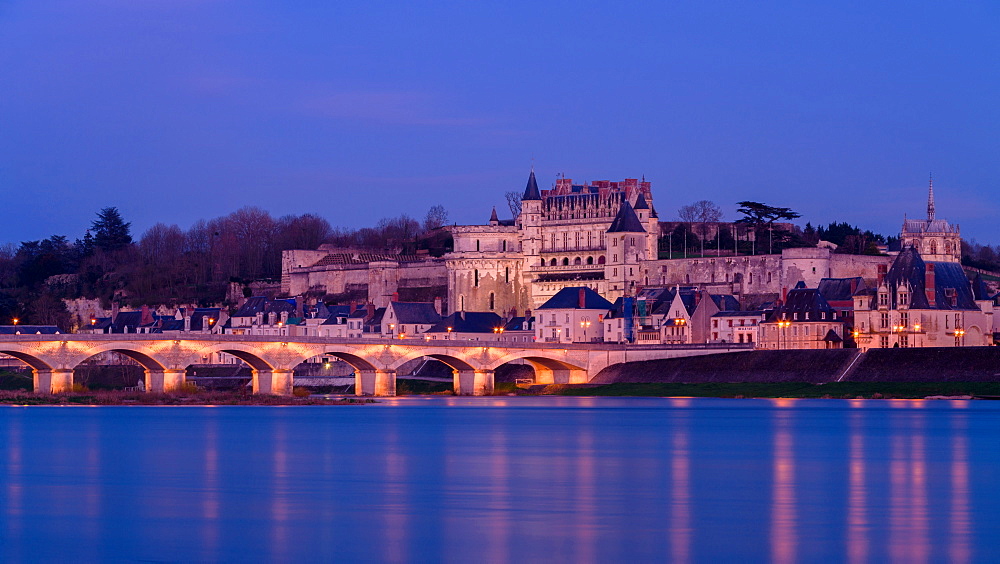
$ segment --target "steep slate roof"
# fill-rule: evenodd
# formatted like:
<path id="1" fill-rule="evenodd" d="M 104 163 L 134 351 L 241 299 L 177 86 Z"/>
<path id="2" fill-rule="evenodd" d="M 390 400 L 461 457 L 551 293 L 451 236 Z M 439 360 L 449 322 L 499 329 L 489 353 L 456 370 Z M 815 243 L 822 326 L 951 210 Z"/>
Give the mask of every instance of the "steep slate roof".
<path id="1" fill-rule="evenodd" d="M 859 277 L 852 277 L 848 278 L 822 278 L 818 284 L 817 288 L 820 293 L 828 302 L 839 301 L 853 301 L 854 294 L 866 288 L 863 278 Z"/>
<path id="2" fill-rule="evenodd" d="M 615 218 L 606 233 L 645 233 L 645 230 L 630 203 L 626 200 L 622 204 Z"/>
<path id="3" fill-rule="evenodd" d="M 725 294 L 719 295 L 713 294 L 709 294 L 709 296 L 721 311 L 737 311 L 741 308 L 739 302 L 733 295 Z"/>
<path id="4" fill-rule="evenodd" d="M 528 330 L 528 328 L 534 318 L 527 318 L 523 316 L 511 318 L 504 326 L 504 331 L 519 331 Z"/>
<path id="5" fill-rule="evenodd" d="M 837 320 L 836 312 L 823 297 L 816 288 L 809 288 L 797 287 L 788 292 L 785 303 L 775 309 L 767 321 L 774 321 L 782 318 L 797 322 L 808 321 L 830 321 Z"/>
<path id="6" fill-rule="evenodd" d="M 538 188 L 533 169 L 532 169 L 530 173 L 526 188 L 522 197 L 522 201 L 527 200 L 541 200 L 541 196 Z"/>
<path id="7" fill-rule="evenodd" d="M 613 307 L 611 302 L 605 299 L 592 289 L 584 287 L 567 287 L 562 289 L 537 309 L 580 309 L 579 304 L 579 294 L 582 289 L 584 292 L 584 306 L 582 309 L 600 309 L 609 310 Z"/>
<path id="8" fill-rule="evenodd" d="M 250 297 L 236 312 L 232 317 L 254 317 L 258 312 L 263 313 L 267 313 L 271 312 L 280 313 L 286 311 L 292 313 L 296 310 L 295 299 L 284 300 L 280 299 L 271 300 L 263 296 Z"/>
<path id="9" fill-rule="evenodd" d="M 475 333 L 493 333 L 495 328 L 503 326 L 502 319 L 498 314 L 491 312 L 456 312 L 444 318 L 425 332 L 428 333 L 447 333 L 449 326 L 454 332 Z"/>
<path id="10" fill-rule="evenodd" d="M 435 309 L 433 303 L 419 302 L 392 302 L 392 308 L 395 314 L 398 323 L 413 324 L 433 324 L 438 322 L 442 318 Z"/>
<path id="11" fill-rule="evenodd" d="M 499 223 L 499 219 L 496 211 L 495 206 L 492 209 L 491 217 L 490 218 L 490 222 L 494 222 Z"/>
<path id="12" fill-rule="evenodd" d="M 645 210 L 650 209 L 648 204 L 642 192 L 640 192 L 636 201 L 636 205 L 632 208 L 635 210 Z"/>
<path id="13" fill-rule="evenodd" d="M 972 286 L 960 264 L 947 262 L 924 262 L 914 247 L 906 247 L 899 253 L 885 277 L 885 282 L 890 289 L 890 298 L 895 306 L 897 288 L 902 284 L 909 284 L 911 290 L 910 309 L 974 310 L 979 309 L 975 302 Z M 931 308 L 926 296 L 926 267 L 933 264 L 935 292 L 935 307 Z M 952 305 L 952 298 L 946 295 L 946 288 L 954 290 L 955 305 Z"/>

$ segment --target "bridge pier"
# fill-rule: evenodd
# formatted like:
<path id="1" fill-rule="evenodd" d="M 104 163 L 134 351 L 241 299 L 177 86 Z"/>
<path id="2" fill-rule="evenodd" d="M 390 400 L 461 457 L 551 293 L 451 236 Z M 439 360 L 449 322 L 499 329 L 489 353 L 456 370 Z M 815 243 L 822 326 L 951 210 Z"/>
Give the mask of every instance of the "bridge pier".
<path id="1" fill-rule="evenodd" d="M 261 370 L 253 369 L 252 376 L 253 394 L 291 395 L 293 386 L 293 370 L 289 369 L 283 369 Z"/>
<path id="2" fill-rule="evenodd" d="M 355 369 L 355 392 L 357 396 L 396 396 L 396 372 L 393 370 L 363 370 Z"/>
<path id="3" fill-rule="evenodd" d="M 34 392 L 39 393 L 63 393 L 72 391 L 73 383 L 73 369 L 55 369 L 47 370 L 33 369 L 33 376 Z"/>
<path id="4" fill-rule="evenodd" d="M 454 390 L 457 395 L 471 395 L 475 396 L 492 395 L 494 391 L 494 370 L 453 370 L 454 382 Z"/>
<path id="5" fill-rule="evenodd" d="M 167 369 L 163 370 L 145 370 L 145 383 L 146 391 L 159 393 L 180 391 L 183 387 L 186 381 L 186 369 Z"/>

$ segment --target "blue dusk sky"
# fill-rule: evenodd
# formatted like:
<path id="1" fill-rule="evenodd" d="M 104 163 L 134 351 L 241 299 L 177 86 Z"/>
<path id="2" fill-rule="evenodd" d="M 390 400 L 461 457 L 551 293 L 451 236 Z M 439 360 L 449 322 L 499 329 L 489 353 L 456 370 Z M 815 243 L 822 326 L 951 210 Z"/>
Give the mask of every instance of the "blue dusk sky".
<path id="1" fill-rule="evenodd" d="M 422 219 L 430 205 L 444 204 L 454 223 L 484 223 L 493 205 L 505 216 L 504 191 L 523 189 L 532 161 L 543 189 L 562 173 L 578 182 L 643 176 L 650 180 L 661 220 L 675 219 L 679 207 L 700 199 L 714 200 L 734 219 L 736 201 L 747 199 L 793 208 L 814 225 L 843 220 L 886 234 L 897 234 L 904 215 L 924 216 L 928 173 L 934 173 L 938 216 L 960 224 L 965 238 L 1000 244 L 996 218 L 1000 215 L 1000 2 L 315 2 L 202 0 L 0 0 L 0 204 L 7 213 L 0 227 L 0 243 L 39 239 L 57 233 L 80 238 L 101 207 L 117 206 L 139 235 L 156 221 L 188 226 L 253 204 L 277 216 L 315 212 L 337 226 L 357 228 L 403 213 Z"/>

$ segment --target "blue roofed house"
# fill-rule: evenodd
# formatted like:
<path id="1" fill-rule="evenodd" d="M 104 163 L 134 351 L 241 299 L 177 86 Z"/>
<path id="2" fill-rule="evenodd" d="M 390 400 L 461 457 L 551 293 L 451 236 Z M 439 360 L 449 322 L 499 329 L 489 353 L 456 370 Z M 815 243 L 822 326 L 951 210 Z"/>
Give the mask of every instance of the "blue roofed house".
<path id="1" fill-rule="evenodd" d="M 613 304 L 588 287 L 566 287 L 559 291 L 535 311 L 535 330 L 537 342 L 560 343 L 604 342 L 604 317 L 613 309 Z"/>
<path id="2" fill-rule="evenodd" d="M 436 309 L 436 304 L 431 302 L 407 302 L 391 301 L 386 308 L 381 320 L 381 336 L 389 338 L 411 338 L 417 336 L 431 328 L 441 320 L 440 310 Z"/>

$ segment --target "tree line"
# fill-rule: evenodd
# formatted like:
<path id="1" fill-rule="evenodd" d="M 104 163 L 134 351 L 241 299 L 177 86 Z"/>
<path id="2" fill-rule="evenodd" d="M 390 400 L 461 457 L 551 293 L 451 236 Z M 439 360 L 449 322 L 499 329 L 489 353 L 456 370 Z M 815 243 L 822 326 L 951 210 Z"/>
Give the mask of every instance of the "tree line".
<path id="1" fill-rule="evenodd" d="M 229 283 L 280 278 L 282 250 L 315 249 L 324 244 L 374 251 L 415 252 L 422 247 L 437 255 L 450 250 L 450 239 L 439 228 L 447 222 L 447 213 L 441 205 L 432 207 L 422 223 L 406 215 L 380 220 L 375 226 L 358 229 L 333 228 L 326 219 L 313 214 L 291 215 L 275 218 L 266 211 L 251 205 L 214 219 L 198 221 L 188 229 L 162 223 L 154 224 L 135 241 L 130 225 L 115 207 L 102 208 L 83 237 L 72 241 L 61 234 L 41 240 L 0 246 L 0 324 L 10 324 L 16 317 L 21 323 L 55 325 L 69 331 L 73 323 L 61 299 L 85 298 L 100 299 L 106 309 L 114 302 L 123 306 L 192 304 L 209 305 L 223 303 Z"/>

